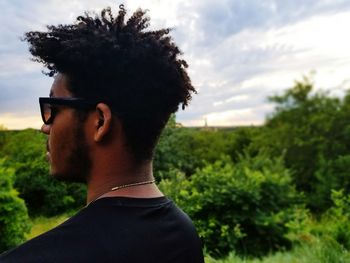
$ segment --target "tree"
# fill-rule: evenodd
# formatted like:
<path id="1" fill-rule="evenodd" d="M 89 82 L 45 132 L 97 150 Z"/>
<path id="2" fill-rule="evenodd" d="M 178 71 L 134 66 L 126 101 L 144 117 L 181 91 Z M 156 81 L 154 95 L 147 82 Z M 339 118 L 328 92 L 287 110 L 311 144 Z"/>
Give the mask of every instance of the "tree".
<path id="1" fill-rule="evenodd" d="M 190 176 L 195 173 L 196 169 L 205 166 L 208 162 L 212 163 L 220 159 L 222 155 L 226 155 L 230 156 L 232 160 L 236 160 L 239 154 L 242 154 L 245 148 L 249 146 L 257 130 L 255 127 L 248 127 L 233 129 L 222 130 L 210 129 L 185 128 L 176 122 L 175 115 L 173 115 L 162 134 L 155 151 L 155 156 L 153 164 L 156 178 L 159 180 L 167 177 L 171 174 L 173 169 L 181 170 L 186 176 Z"/>
<path id="2" fill-rule="evenodd" d="M 9 168 L 4 167 L 4 160 L 0 160 L 0 253 L 15 246 L 19 244 L 25 240 L 25 235 L 30 229 L 29 219 L 28 216 L 27 209 L 23 200 L 18 197 L 18 192 L 13 189 L 12 181 L 14 176 L 14 170 Z"/>
<path id="3" fill-rule="evenodd" d="M 4 125 L 0 124 L 0 152 L 6 140 L 6 138 L 7 132 L 6 134 L 7 129 Z"/>
<path id="4" fill-rule="evenodd" d="M 312 82 L 307 77 L 301 81 L 297 81 L 293 87 L 282 94 L 270 97 L 270 101 L 276 104 L 273 114 L 267 118 L 266 126 L 254 145 L 255 148 L 261 148 L 269 149 L 271 156 L 284 156 L 286 167 L 292 170 L 293 178 L 298 190 L 305 192 L 307 196 L 308 204 L 315 212 L 321 212 L 328 208 L 331 204 L 330 195 L 332 187 L 338 188 L 340 184 L 346 182 L 340 178 L 342 177 L 341 173 L 332 172 L 330 166 L 334 167 L 335 162 L 340 165 L 344 161 L 335 161 L 341 156 L 348 154 L 350 149 L 349 140 L 349 133 L 350 121 L 344 112 L 350 113 L 347 98 L 343 100 L 334 97 L 330 97 L 328 93 L 320 91 L 316 92 L 313 91 L 314 87 Z M 330 184 L 328 183 L 331 176 L 334 183 Z"/>

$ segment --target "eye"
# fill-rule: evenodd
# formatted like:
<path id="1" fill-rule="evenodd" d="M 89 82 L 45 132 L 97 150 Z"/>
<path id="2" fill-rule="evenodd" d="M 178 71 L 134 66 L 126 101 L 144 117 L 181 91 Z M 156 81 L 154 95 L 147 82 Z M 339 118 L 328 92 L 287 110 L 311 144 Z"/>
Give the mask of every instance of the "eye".
<path id="1" fill-rule="evenodd" d="M 45 107 L 45 111 L 43 112 L 45 112 L 44 116 L 46 125 L 47 124 L 51 124 L 53 122 L 54 118 L 56 115 L 58 111 L 58 108 L 55 106 L 50 104 L 46 104 Z"/>
<path id="2" fill-rule="evenodd" d="M 56 107 L 53 105 L 49 105 L 49 110 L 52 112 L 57 112 L 57 107 Z"/>
<path id="3" fill-rule="evenodd" d="M 52 115 L 54 115 L 59 112 L 59 107 L 58 107 L 54 105 L 50 105 L 50 108 L 49 108 Z"/>

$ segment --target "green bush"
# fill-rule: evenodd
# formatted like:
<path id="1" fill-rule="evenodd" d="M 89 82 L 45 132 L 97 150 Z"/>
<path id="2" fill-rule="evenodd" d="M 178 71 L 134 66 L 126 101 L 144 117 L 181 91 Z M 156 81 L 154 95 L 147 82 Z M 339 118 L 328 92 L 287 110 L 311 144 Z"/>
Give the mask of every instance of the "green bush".
<path id="1" fill-rule="evenodd" d="M 295 219 L 303 208 L 300 208 L 301 196 L 296 192 L 291 180 L 289 172 L 283 165 L 281 159 L 269 159 L 263 153 L 255 157 L 241 156 L 238 163 L 233 164 L 228 157 L 221 158 L 223 159 L 196 171 L 190 178 L 186 178 L 181 172 L 174 170 L 170 173 L 169 179 L 163 180 L 160 184 L 161 189 L 177 203 L 183 210 L 187 212 L 194 221 L 200 235 L 203 239 L 208 253 L 213 256 L 224 256 L 233 250 L 239 254 L 260 256 L 275 250 L 291 248 L 291 242 L 286 236 L 288 229 L 287 224 Z"/>
<path id="2" fill-rule="evenodd" d="M 350 250 L 350 227 L 349 223 L 350 219 L 350 195 L 346 195 L 343 190 L 338 190 L 340 191 L 333 190 L 331 197 L 333 202 L 333 206 L 322 216 L 320 223 L 313 228 L 312 231 L 313 234 L 324 237 L 333 239 L 343 247 L 348 250 Z"/>
<path id="3" fill-rule="evenodd" d="M 49 165 L 46 159 L 46 137 L 42 134 L 35 130 L 29 129 L 23 131 L 13 132 L 7 135 L 7 140 L 0 154 L 7 157 L 6 166 L 15 169 L 14 187 L 19 191 L 19 196 L 24 199 L 31 215 L 46 215 L 50 216 L 78 209 L 84 205 L 86 193 L 86 189 L 85 185 L 74 183 L 66 183 L 55 180 L 50 176 L 49 169 Z"/>
<path id="4" fill-rule="evenodd" d="M 196 130 L 182 128 L 170 126 L 167 126 L 164 130 L 160 138 L 158 145 L 156 146 L 154 159 L 153 164 L 154 169 L 157 180 L 161 179 L 167 176 L 167 172 L 175 167 L 177 167 L 187 174 L 191 174 L 195 169 L 194 167 L 201 166 L 201 161 L 193 155 L 190 149 L 196 147 L 193 142 Z"/>
<path id="5" fill-rule="evenodd" d="M 20 196 L 25 200 L 31 215 L 45 215 L 50 216 L 59 214 L 80 208 L 85 203 L 86 186 L 78 183 L 67 183 L 58 181 L 50 176 L 48 165 L 46 160 L 37 159 L 23 163 L 17 163 L 16 170 L 18 174 L 15 182 L 15 186 L 20 192 Z"/>
<path id="6" fill-rule="evenodd" d="M 15 246 L 19 244 L 25 240 L 25 234 L 30 231 L 29 217 L 28 219 L 27 209 L 23 200 L 18 197 L 18 193 L 13 189 L 12 184 L 12 180 L 15 172 L 11 169 L 3 167 L 3 160 L 0 160 L 0 253 Z"/>
<path id="7" fill-rule="evenodd" d="M 336 190 L 344 189 L 346 193 L 350 193 L 350 179 L 349 174 L 350 158 L 350 154 L 345 154 L 343 155 L 335 155 L 334 157 L 327 159 L 323 158 L 321 159 L 317 170 L 315 174 L 318 181 L 315 188 L 315 191 L 314 200 L 310 200 L 324 207 L 329 208 L 333 205 L 335 200 L 335 196 L 331 191 Z"/>
<path id="8" fill-rule="evenodd" d="M 260 134 L 251 145 L 251 150 L 263 148 L 268 148 L 271 156 L 284 156 L 284 162 L 287 168 L 293 171 L 292 178 L 298 190 L 305 193 L 307 205 L 314 214 L 320 215 L 331 206 L 331 189 L 338 189 L 343 186 L 348 194 L 350 190 L 350 183 L 347 169 L 350 163 L 350 159 L 348 155 L 350 151 L 350 90 L 341 98 L 331 96 L 328 91 L 315 90 L 312 79 L 306 77 L 300 81 L 296 81 L 294 86 L 280 94 L 269 98 L 270 102 L 274 103 L 275 109 L 267 118 L 264 128 Z"/>

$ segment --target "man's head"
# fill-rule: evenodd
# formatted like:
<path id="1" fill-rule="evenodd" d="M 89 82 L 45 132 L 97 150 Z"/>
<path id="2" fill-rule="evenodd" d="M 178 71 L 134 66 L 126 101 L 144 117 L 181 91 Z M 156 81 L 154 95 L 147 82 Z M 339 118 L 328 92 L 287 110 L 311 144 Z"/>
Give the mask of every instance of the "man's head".
<path id="1" fill-rule="evenodd" d="M 50 90 L 50 98 L 40 98 L 40 104 L 43 120 L 45 124 L 42 128 L 43 133 L 50 135 L 47 144 L 48 156 L 51 166 L 51 172 L 55 178 L 62 180 L 85 182 L 90 172 L 91 164 L 89 149 L 85 136 L 85 128 L 83 124 L 87 117 L 86 110 L 93 109 L 96 105 L 92 104 L 85 107 L 78 107 L 78 111 L 74 110 L 75 106 L 80 106 L 75 99 L 72 99 L 72 95 L 67 88 L 67 80 L 65 76 L 61 74 L 57 74 Z M 79 111 L 80 108 L 84 111 Z"/>
<path id="2" fill-rule="evenodd" d="M 186 72 L 187 65 L 184 60 L 179 59 L 180 51 L 170 38 L 168 28 L 155 31 L 146 31 L 149 21 L 143 10 L 137 10 L 126 22 L 126 11 L 121 4 L 117 17 L 113 17 L 111 10 L 107 8 L 102 11 L 100 16 L 93 17 L 87 14 L 78 17 L 76 24 L 70 25 L 48 26 L 48 32 L 27 32 L 25 38 L 30 44 L 30 50 L 35 60 L 44 64 L 49 71 L 47 75 L 63 77 L 70 96 L 96 102 L 101 102 L 109 107 L 114 119 L 120 121 L 125 139 L 126 146 L 136 162 L 151 160 L 156 142 L 170 115 L 178 110 L 179 103 L 184 108 L 191 98 L 191 93 L 195 91 Z M 80 116 L 81 125 L 87 116 Z"/>

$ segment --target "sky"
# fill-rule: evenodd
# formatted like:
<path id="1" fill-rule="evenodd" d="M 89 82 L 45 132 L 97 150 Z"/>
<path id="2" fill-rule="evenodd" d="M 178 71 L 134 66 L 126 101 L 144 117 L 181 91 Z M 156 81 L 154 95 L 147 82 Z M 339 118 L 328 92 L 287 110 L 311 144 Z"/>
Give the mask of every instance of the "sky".
<path id="1" fill-rule="evenodd" d="M 350 0 L 181 0 L 131 0 L 122 2 L 103 0 L 34 0 L 0 0 L 0 123 L 9 129 L 40 128 L 42 124 L 39 111 L 38 96 L 48 96 L 52 79 L 42 74 L 43 66 L 30 60 L 28 45 L 20 40 L 24 32 L 45 30 L 45 25 L 69 24 L 74 23 L 76 17 L 87 11 L 99 12 L 103 8 L 108 6 L 117 11 L 119 3 L 123 3 L 130 14 L 138 8 L 147 9 L 150 17 L 152 29 L 168 27 L 173 28 L 171 35 L 183 53 L 183 57 L 189 64 L 188 72 L 198 93 L 194 96 L 190 106 L 183 111 L 177 112 L 177 121 L 186 126 L 226 126 L 257 125 L 263 124 L 266 116 L 272 112 L 274 105 L 267 101 L 268 96 L 279 94 L 293 86 L 294 81 L 312 73 L 315 86 L 319 89 L 328 90 L 333 96 L 341 96 L 350 86 Z"/>

